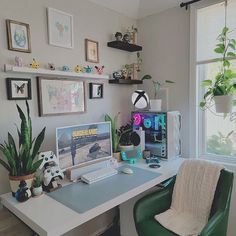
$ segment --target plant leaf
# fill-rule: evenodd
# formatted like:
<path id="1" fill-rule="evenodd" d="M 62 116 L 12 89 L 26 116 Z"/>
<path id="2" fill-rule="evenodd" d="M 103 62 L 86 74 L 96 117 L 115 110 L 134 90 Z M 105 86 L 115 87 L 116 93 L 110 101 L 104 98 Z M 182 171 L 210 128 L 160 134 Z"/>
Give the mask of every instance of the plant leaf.
<path id="1" fill-rule="evenodd" d="M 141 80 L 148 80 L 152 79 L 152 76 L 147 74 L 146 76 L 145 74 Z"/>
<path id="2" fill-rule="evenodd" d="M 45 136 L 45 132 L 46 128 L 45 126 L 43 129 L 35 140 L 34 146 L 33 149 L 31 156 L 31 158 L 33 161 L 36 156 L 43 142 Z"/>
<path id="3" fill-rule="evenodd" d="M 202 102 L 204 101 L 200 102 L 200 104 L 199 104 L 201 108 L 204 108 L 206 104 L 206 102 Z"/>
<path id="4" fill-rule="evenodd" d="M 7 168 L 7 170 L 11 175 L 11 169 L 9 165 L 7 163 L 0 159 L 0 163 L 6 170 Z"/>
<path id="5" fill-rule="evenodd" d="M 43 159 L 41 159 L 39 160 L 34 163 L 33 162 L 32 169 L 32 173 L 36 172 L 39 167 L 43 161 Z"/>
<path id="6" fill-rule="evenodd" d="M 236 54 L 232 52 L 228 52 L 227 55 L 227 57 L 235 57 L 236 55 Z"/>
<path id="7" fill-rule="evenodd" d="M 212 84 L 212 80 L 204 80 L 203 79 L 202 84 L 204 87 L 209 86 L 213 85 Z"/>

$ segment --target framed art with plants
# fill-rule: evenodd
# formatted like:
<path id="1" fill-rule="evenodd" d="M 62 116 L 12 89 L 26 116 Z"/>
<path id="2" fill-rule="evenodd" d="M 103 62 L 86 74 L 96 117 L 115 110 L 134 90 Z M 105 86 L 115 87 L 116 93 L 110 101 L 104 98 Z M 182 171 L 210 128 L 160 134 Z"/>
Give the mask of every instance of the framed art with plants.
<path id="1" fill-rule="evenodd" d="M 27 99 L 27 100 L 31 99 L 32 95 L 31 94 L 31 79 L 17 78 L 7 78 L 6 80 L 7 90 L 7 94 L 8 100 L 23 100 Z"/>
<path id="2" fill-rule="evenodd" d="M 7 31 L 8 49 L 10 50 L 28 53 L 32 52 L 31 51 L 31 45 L 30 32 L 30 28 L 29 24 L 24 23 L 12 20 L 7 19 L 6 22 Z"/>

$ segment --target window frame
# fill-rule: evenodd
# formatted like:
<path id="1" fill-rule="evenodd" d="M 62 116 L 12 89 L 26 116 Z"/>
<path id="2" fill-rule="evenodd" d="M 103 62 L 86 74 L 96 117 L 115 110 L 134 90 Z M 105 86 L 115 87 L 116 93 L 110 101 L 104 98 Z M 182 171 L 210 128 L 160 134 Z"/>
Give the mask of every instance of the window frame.
<path id="1" fill-rule="evenodd" d="M 199 108 L 199 96 L 204 94 L 204 91 L 201 92 L 198 82 L 198 72 L 199 74 L 198 65 L 200 64 L 202 65 L 218 61 L 218 59 L 213 59 L 205 61 L 197 62 L 197 12 L 199 9 L 207 7 L 211 5 L 224 2 L 224 0 L 211 0 L 207 1 L 203 1 L 193 4 L 190 8 L 190 72 L 189 95 L 189 108 L 190 114 L 189 112 L 190 126 L 189 132 L 190 142 L 190 158 L 198 158 L 211 160 L 231 164 L 236 164 L 236 158 L 228 156 L 224 156 L 213 154 L 209 154 L 205 153 L 206 147 L 206 137 L 205 133 L 206 129 L 205 130 L 206 125 L 205 120 L 205 112 Z M 230 59 L 236 59 L 235 57 Z"/>

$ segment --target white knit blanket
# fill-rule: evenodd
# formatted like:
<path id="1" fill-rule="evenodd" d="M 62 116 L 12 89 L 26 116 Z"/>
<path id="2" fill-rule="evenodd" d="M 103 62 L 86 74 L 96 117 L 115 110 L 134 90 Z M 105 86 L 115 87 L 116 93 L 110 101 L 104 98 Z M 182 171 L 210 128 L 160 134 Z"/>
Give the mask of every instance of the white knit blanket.
<path id="1" fill-rule="evenodd" d="M 202 230 L 208 221 L 208 220 L 215 191 L 220 174 L 220 170 L 223 169 L 223 166 L 217 165 L 210 162 L 199 160 L 194 160 L 190 159 L 185 161 L 181 166 L 178 174 L 176 180 L 172 197 L 172 201 L 170 209 L 162 213 L 155 216 L 155 219 L 163 226 L 169 230 L 181 236 L 197 236 Z"/>

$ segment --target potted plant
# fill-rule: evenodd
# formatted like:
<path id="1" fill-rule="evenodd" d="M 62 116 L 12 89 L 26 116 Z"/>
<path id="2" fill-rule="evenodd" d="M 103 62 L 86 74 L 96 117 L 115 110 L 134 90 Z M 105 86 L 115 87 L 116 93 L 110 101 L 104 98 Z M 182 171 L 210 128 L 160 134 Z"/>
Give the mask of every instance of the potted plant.
<path id="1" fill-rule="evenodd" d="M 33 181 L 32 186 L 32 192 L 34 196 L 38 196 L 42 194 L 43 191 L 42 186 L 42 180 L 40 176 L 41 175 L 36 175 Z"/>
<path id="2" fill-rule="evenodd" d="M 214 100 L 217 113 L 227 113 L 231 112 L 233 103 L 232 100 L 236 90 L 236 83 L 232 81 L 236 77 L 236 73 L 230 69 L 231 65 L 230 61 L 227 58 L 236 56 L 235 52 L 236 46 L 236 40 L 228 37 L 229 32 L 230 34 L 229 28 L 224 27 L 221 32 L 217 38 L 218 42 L 214 50 L 217 54 L 221 55 L 220 66 L 220 71 L 214 79 L 208 79 L 203 81 L 202 84 L 206 89 L 204 96 L 204 100 L 200 104 L 200 108 L 207 108 L 209 103 Z"/>
<path id="3" fill-rule="evenodd" d="M 154 92 L 154 99 L 150 99 L 150 110 L 153 111 L 161 111 L 162 109 L 162 101 L 161 99 L 157 99 L 157 97 L 161 87 L 162 86 L 166 83 L 173 84 L 171 83 L 175 83 L 173 81 L 169 80 L 165 80 L 164 83 L 162 83 L 158 81 L 151 81 L 153 82 Z M 152 76 L 147 74 L 143 76 L 142 80 L 148 80 L 152 79 Z"/>
<path id="4" fill-rule="evenodd" d="M 29 188 L 31 188 L 33 179 L 36 171 L 42 162 L 44 160 L 34 160 L 38 152 L 44 139 L 46 126 L 45 126 L 36 139 L 32 137 L 32 124 L 30 116 L 30 111 L 29 106 L 26 100 L 27 114 L 26 116 L 21 108 L 17 104 L 17 108 L 21 121 L 21 125 L 19 129 L 17 126 L 17 130 L 19 141 L 17 146 L 12 135 L 8 132 L 8 139 L 2 144 L 0 144 L 0 150 L 5 158 L 0 160 L 0 164 L 5 168 L 6 168 L 9 173 L 10 186 L 13 194 L 14 195 L 18 188 L 20 183 L 20 181 L 24 180 Z"/>
<path id="5" fill-rule="evenodd" d="M 132 125 L 132 121 L 129 122 L 125 125 L 121 126 L 119 130 L 118 129 L 118 134 L 120 138 L 119 141 L 119 149 L 122 151 L 132 150 L 134 147 L 133 143 L 132 142 L 131 138 L 133 131 Z"/>

